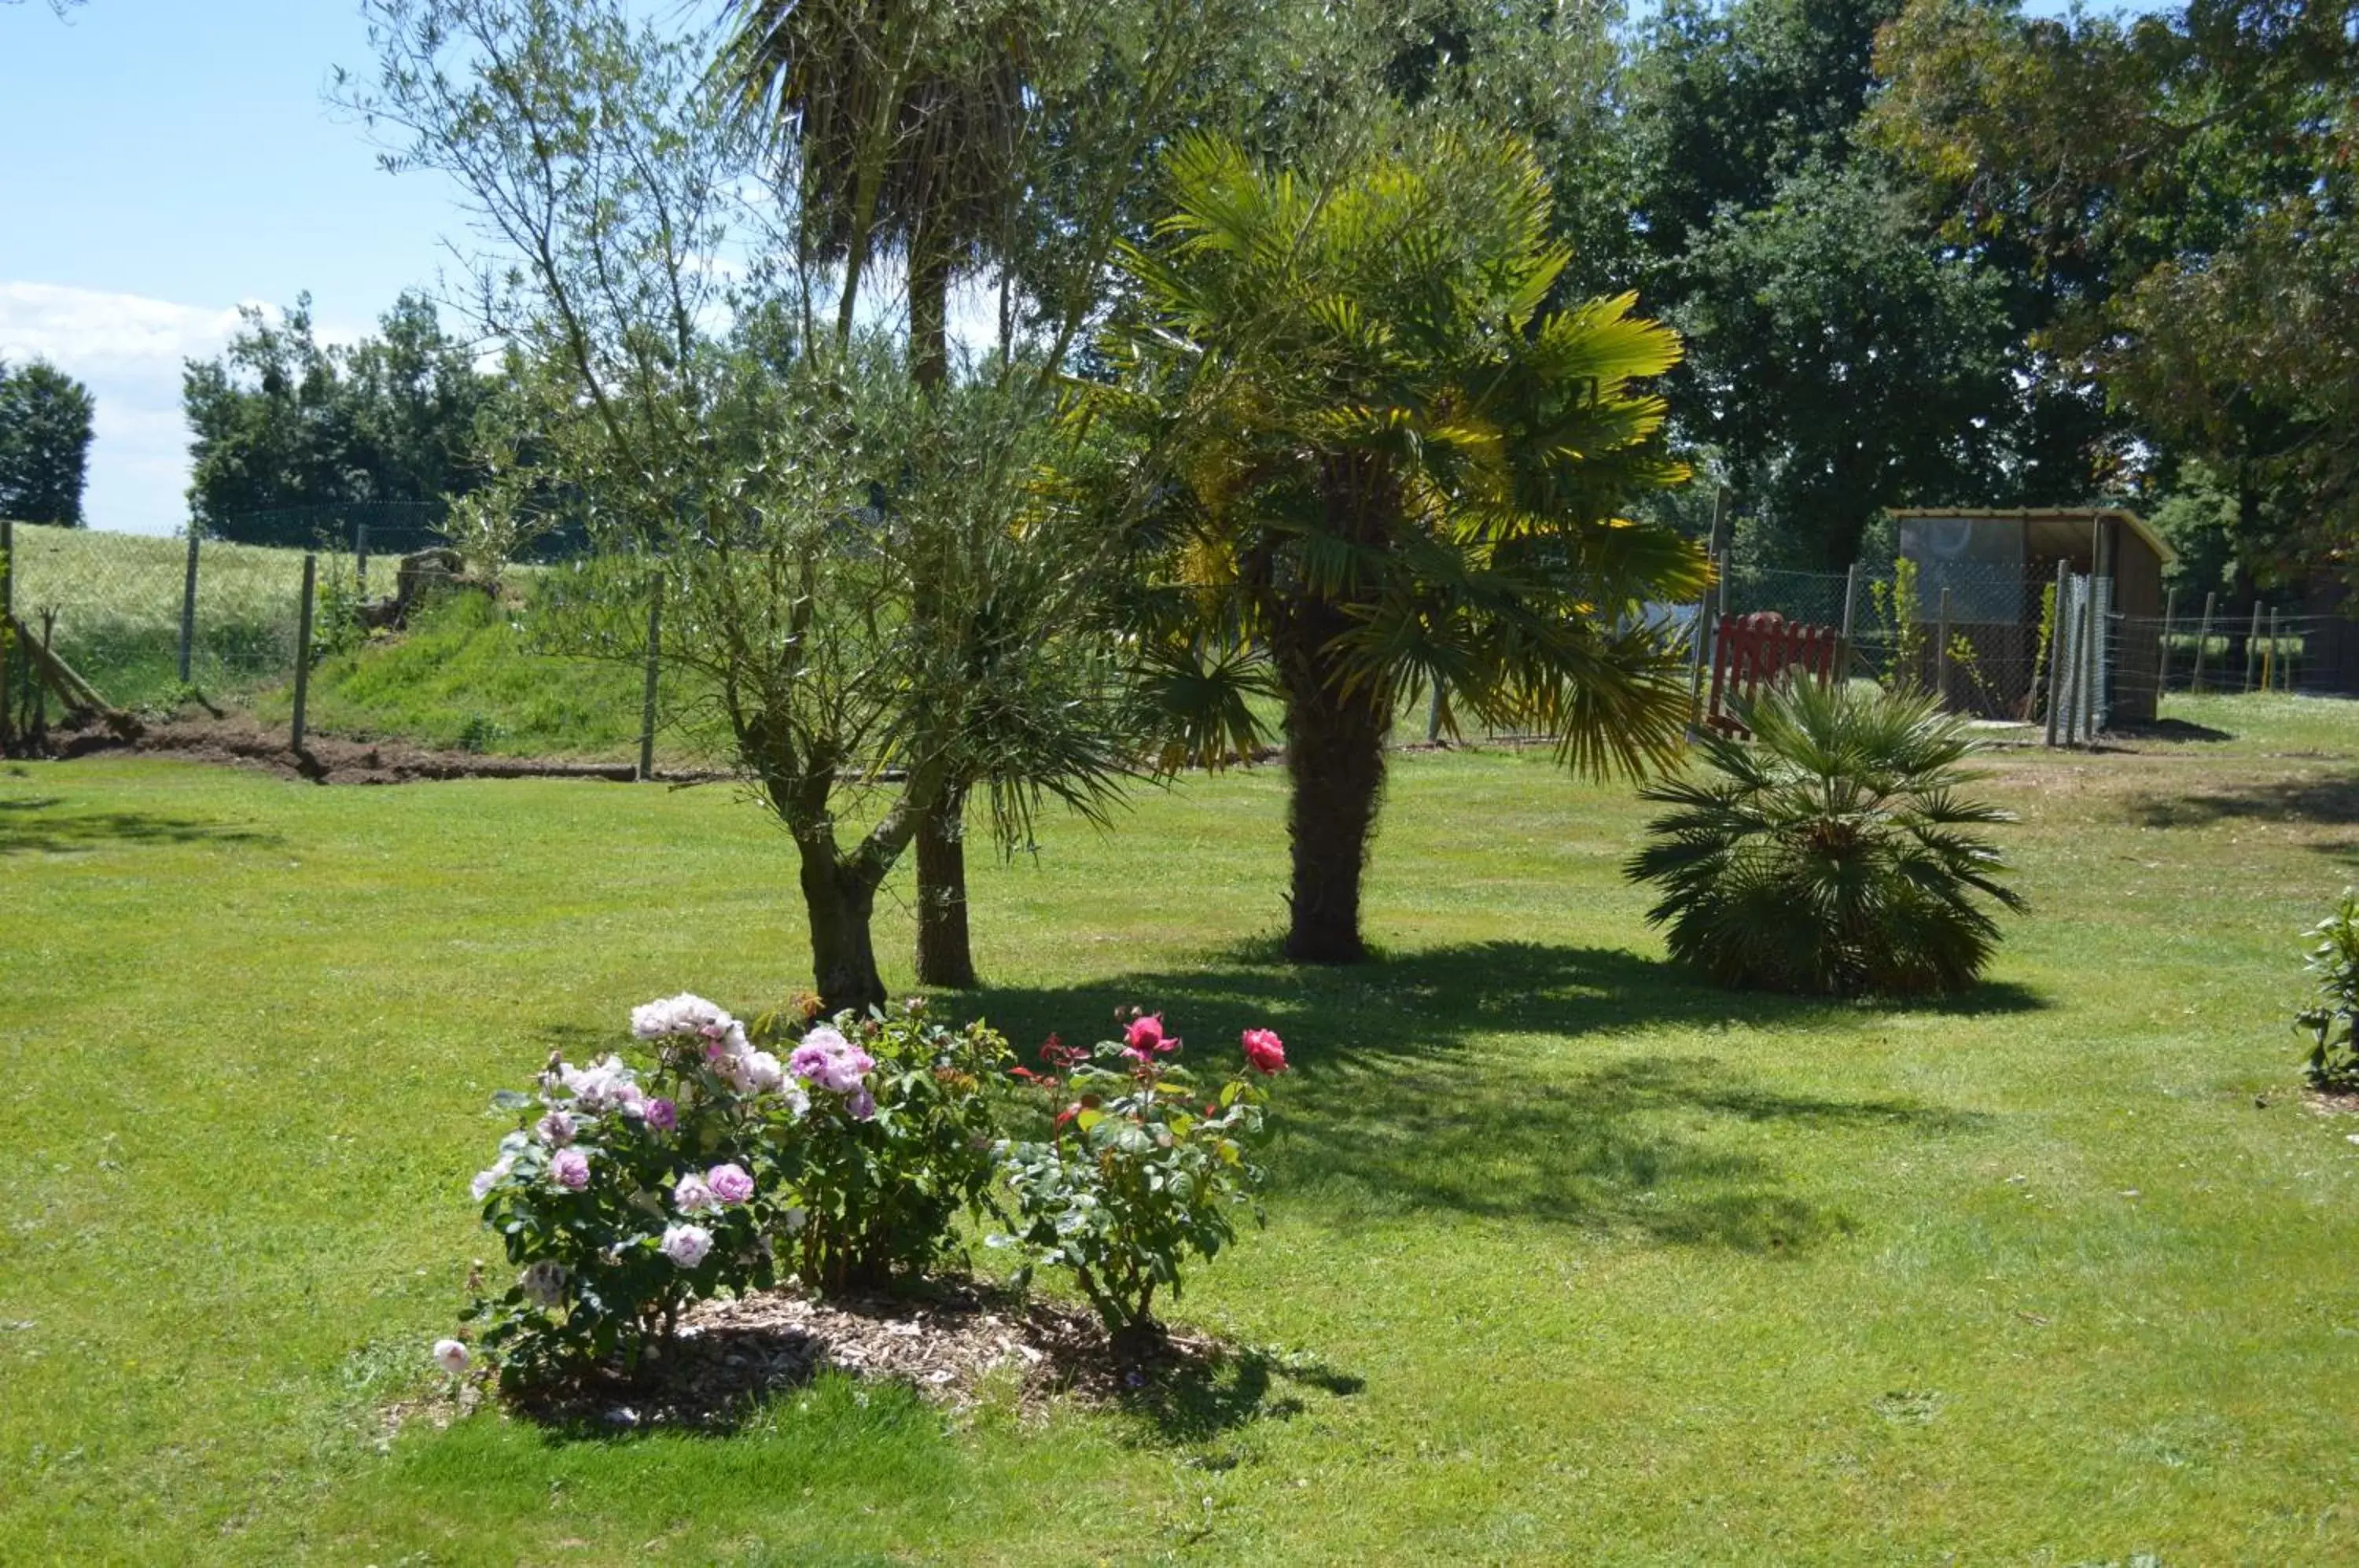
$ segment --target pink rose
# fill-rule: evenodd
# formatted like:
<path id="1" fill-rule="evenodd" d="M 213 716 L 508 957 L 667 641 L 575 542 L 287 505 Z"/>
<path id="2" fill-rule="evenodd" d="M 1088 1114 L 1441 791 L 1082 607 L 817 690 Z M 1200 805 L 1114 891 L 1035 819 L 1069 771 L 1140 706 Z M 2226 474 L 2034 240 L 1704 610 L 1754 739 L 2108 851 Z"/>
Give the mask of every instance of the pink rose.
<path id="1" fill-rule="evenodd" d="M 705 1181 L 712 1197 L 723 1204 L 734 1204 L 745 1203 L 754 1195 L 755 1181 L 743 1168 L 733 1162 L 716 1166 L 707 1172 Z"/>
<path id="2" fill-rule="evenodd" d="M 559 1151 L 549 1161 L 550 1174 L 559 1184 L 571 1190 L 579 1191 L 586 1187 L 590 1180 L 590 1162 L 587 1155 L 578 1149 L 568 1148 Z"/>
<path id="3" fill-rule="evenodd" d="M 1178 1037 L 1167 1036 L 1161 1015 L 1143 1015 L 1130 1023 L 1125 1035 L 1125 1051 L 1141 1062 L 1151 1061 L 1155 1055 L 1173 1052 L 1180 1049 L 1181 1041 Z"/>
<path id="4" fill-rule="evenodd" d="M 1282 1040 L 1274 1030 L 1264 1029 L 1248 1029 L 1243 1032 L 1241 1043 L 1247 1063 L 1254 1071 L 1272 1075 L 1288 1070 Z"/>

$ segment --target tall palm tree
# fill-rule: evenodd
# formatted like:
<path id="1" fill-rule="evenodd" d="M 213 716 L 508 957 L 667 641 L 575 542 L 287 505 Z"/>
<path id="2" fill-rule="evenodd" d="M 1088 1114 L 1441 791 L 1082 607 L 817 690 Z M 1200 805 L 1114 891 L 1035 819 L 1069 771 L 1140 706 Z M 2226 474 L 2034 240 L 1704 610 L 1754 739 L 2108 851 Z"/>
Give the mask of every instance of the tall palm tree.
<path id="1" fill-rule="evenodd" d="M 1384 742 L 1395 712 L 1421 691 L 1440 692 L 1445 726 L 1465 714 L 1554 734 L 1562 761 L 1581 770 L 1644 772 L 1681 747 L 1688 709 L 1680 662 L 1648 629 L 1640 604 L 1692 597 L 1709 572 L 1701 552 L 1669 530 L 1616 515 L 1623 496 L 1684 478 L 1658 441 L 1664 404 L 1632 385 L 1669 369 L 1680 350 L 1671 331 L 1631 315 L 1631 296 L 1543 310 L 1569 256 L 1549 240 L 1550 191 L 1521 145 L 1442 137 L 1362 160 L 1324 184 L 1257 168 L 1234 143 L 1202 137 L 1182 143 L 1169 164 L 1173 210 L 1150 245 L 1126 255 L 1140 305 L 1108 338 L 1114 383 L 1085 391 L 1087 407 L 1126 426 L 1140 455 L 1127 484 L 1163 560 L 1162 691 L 1186 707 L 1189 745 L 1207 753 L 1251 734 L 1244 688 L 1263 679 L 1280 695 L 1291 796 L 1290 957 L 1325 964 L 1362 959 L 1361 878 L 1385 779 Z"/>
<path id="2" fill-rule="evenodd" d="M 1038 23 L 1026 0 L 736 0 L 723 69 L 746 108 L 772 122 L 798 180 L 803 246 L 810 258 L 842 263 L 836 326 L 839 345 L 851 337 L 863 281 L 880 249 L 899 249 L 907 267 L 911 377 L 924 389 L 939 390 L 949 376 L 948 294 L 955 277 L 979 264 L 1006 232 L 1016 201 L 1028 62 Z M 915 836 L 919 895 L 916 972 L 922 983 L 964 987 L 976 984 L 967 918 L 964 823 L 972 778 L 956 777 L 923 815 Z M 919 593 L 919 604 L 947 606 L 946 591 Z"/>

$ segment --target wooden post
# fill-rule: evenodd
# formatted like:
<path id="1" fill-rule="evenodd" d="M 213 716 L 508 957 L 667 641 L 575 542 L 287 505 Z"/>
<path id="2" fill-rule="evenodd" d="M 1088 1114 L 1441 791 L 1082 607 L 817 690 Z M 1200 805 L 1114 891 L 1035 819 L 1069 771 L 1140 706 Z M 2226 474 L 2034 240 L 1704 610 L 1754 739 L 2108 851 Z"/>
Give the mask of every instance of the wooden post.
<path id="1" fill-rule="evenodd" d="M 178 657 L 178 678 L 183 687 L 190 682 L 199 570 L 200 535 L 193 519 L 189 526 Z"/>
<path id="2" fill-rule="evenodd" d="M 2207 593 L 2199 631 L 2190 682 L 2190 692 L 2201 692 L 2204 688 L 2203 676 L 2216 606 L 2217 590 Z"/>
<path id="3" fill-rule="evenodd" d="M 2281 663 L 2277 658 L 2279 615 L 2277 608 L 2273 607 L 2268 611 L 2267 643 L 2263 655 L 2262 687 L 2265 692 L 2274 689 L 2274 679 Z"/>
<path id="4" fill-rule="evenodd" d="M 1835 681 L 1848 681 L 1852 670 L 1851 651 L 1853 647 L 1857 598 L 1860 580 L 1860 562 L 1855 559 L 1847 571 L 1839 640 L 1835 655 Z"/>
<path id="5" fill-rule="evenodd" d="M 2262 608 L 2256 598 L 2251 613 L 2245 662 L 2243 690 L 2247 695 L 2253 689 L 2256 661 L 2262 626 Z"/>
<path id="6" fill-rule="evenodd" d="M 660 658 L 659 654 L 661 592 L 661 583 L 658 577 L 649 602 L 640 745 L 636 776 L 640 781 L 650 781 L 654 776 L 654 746 L 657 723 Z"/>
<path id="7" fill-rule="evenodd" d="M 2170 646 L 2175 611 L 2176 587 L 2167 591 L 2158 651 L 2157 703 L 2158 714 L 2161 698 L 2168 691 L 2170 662 Z"/>
<path id="8" fill-rule="evenodd" d="M 1951 590 L 1946 584 L 1941 590 L 1939 604 L 1938 634 L 1939 637 L 1936 657 L 1937 689 L 1940 706 L 1946 711 L 1951 706 L 1950 691 L 1951 604 Z"/>
<path id="9" fill-rule="evenodd" d="M 317 559 L 315 553 L 306 552 L 303 561 L 292 723 L 291 749 L 300 753 L 305 741 L 309 673 L 313 626 L 313 600 L 316 579 Z"/>
<path id="10" fill-rule="evenodd" d="M 2045 744 L 2051 748 L 2058 744 L 2060 712 L 2063 696 L 2069 583 L 2069 562 L 2059 560 L 2050 622 L 2049 664 L 2045 720 Z"/>
<path id="11" fill-rule="evenodd" d="M 364 519 L 355 520 L 353 544 L 355 559 L 355 603 L 365 604 L 367 596 L 368 528 Z"/>

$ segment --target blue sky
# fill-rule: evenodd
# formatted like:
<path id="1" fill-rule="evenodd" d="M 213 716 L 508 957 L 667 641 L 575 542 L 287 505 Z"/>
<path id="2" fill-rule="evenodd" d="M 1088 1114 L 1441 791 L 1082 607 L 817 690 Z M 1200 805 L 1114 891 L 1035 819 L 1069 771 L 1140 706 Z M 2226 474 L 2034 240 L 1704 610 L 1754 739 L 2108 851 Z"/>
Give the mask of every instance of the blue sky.
<path id="1" fill-rule="evenodd" d="M 384 174 L 363 132 L 324 104 L 332 67 L 367 65 L 365 32 L 353 0 L 89 0 L 60 23 L 39 0 L 0 6 L 0 359 L 44 354 L 90 385 L 98 401 L 87 514 L 96 528 L 170 533 L 182 525 L 188 456 L 179 402 L 181 361 L 220 352 L 243 301 L 283 306 L 308 288 L 323 337 L 360 336 L 404 287 L 432 284 L 447 260 L 440 237 L 464 229 L 450 191 L 435 176 Z M 2053 0 L 2033 0 L 2037 12 L 2061 9 Z"/>
<path id="2" fill-rule="evenodd" d="M 324 332 L 340 338 L 364 332 L 402 288 L 431 281 L 444 259 L 437 237 L 460 226 L 448 191 L 431 177 L 382 173 L 362 132 L 323 106 L 331 66 L 366 63 L 365 30 L 347 0 L 92 0 L 59 22 L 40 0 L 0 8 L 0 358 L 43 354 L 92 385 L 99 407 L 87 509 L 93 526 L 167 533 L 181 525 L 187 463 L 178 393 L 181 360 L 219 353 L 240 301 L 287 303 L 307 287 Z"/>

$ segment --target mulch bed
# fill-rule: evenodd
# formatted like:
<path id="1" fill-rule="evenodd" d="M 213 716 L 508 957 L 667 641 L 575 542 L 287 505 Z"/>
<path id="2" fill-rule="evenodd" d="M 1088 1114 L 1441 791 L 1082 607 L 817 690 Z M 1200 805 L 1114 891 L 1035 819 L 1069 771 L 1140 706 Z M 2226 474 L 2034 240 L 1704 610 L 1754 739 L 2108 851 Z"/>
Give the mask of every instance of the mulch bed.
<path id="1" fill-rule="evenodd" d="M 508 1404 L 518 1415 L 549 1426 L 583 1432 L 624 1432 L 654 1428 L 725 1432 L 766 1398 L 806 1383 L 825 1369 L 907 1384 L 932 1403 L 956 1413 L 974 1407 L 993 1379 L 1012 1376 L 1020 1400 L 1028 1405 L 1060 1398 L 1108 1406 L 1175 1375 L 1209 1373 L 1235 1354 L 1218 1340 L 1174 1334 L 1143 1356 L 1118 1356 L 1094 1314 L 1072 1306 L 1016 1296 L 973 1283 L 951 1282 L 919 1299 L 842 1295 L 816 1300 L 789 1290 L 701 1303 L 684 1318 L 673 1344 L 631 1376 L 615 1369 L 562 1386 L 519 1392 Z M 425 1418 L 439 1425 L 480 1405 L 487 1390 L 472 1380 L 456 1394 L 441 1393 L 387 1411 L 390 1426 Z"/>
<path id="2" fill-rule="evenodd" d="M 123 753 L 165 755 L 184 760 L 255 768 L 321 784 L 386 784 L 471 779 L 562 778 L 629 782 L 636 778 L 634 764 L 512 757 L 426 748 L 397 741 L 358 741 L 323 735 L 309 736 L 300 752 L 293 749 L 284 730 L 266 730 L 248 718 L 179 716 L 143 722 L 136 735 L 118 735 L 92 717 L 74 725 L 52 727 L 49 735 L 49 754 L 62 758 Z M 731 776 L 719 771 L 658 771 L 659 782 L 710 783 Z"/>

